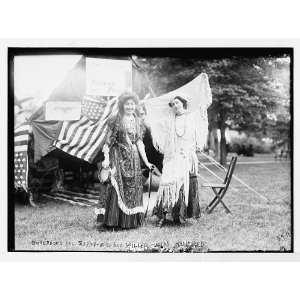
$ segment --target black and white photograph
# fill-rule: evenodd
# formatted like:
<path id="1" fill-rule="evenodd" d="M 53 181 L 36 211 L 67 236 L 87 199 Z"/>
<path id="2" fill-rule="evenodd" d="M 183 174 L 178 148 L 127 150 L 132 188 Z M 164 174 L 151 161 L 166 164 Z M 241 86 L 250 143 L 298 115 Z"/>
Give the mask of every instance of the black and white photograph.
<path id="1" fill-rule="evenodd" d="M 8 47 L 8 252 L 103 252 L 118 253 L 212 253 L 294 253 L 293 200 L 293 47 L 194 47 L 137 47 L 133 48 L 105 47 Z"/>

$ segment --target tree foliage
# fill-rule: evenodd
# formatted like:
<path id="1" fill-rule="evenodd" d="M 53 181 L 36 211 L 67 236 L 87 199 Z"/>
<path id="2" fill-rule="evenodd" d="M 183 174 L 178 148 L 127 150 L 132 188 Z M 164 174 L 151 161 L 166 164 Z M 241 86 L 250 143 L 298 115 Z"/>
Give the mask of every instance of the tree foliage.
<path id="1" fill-rule="evenodd" d="M 159 95 L 175 89 L 185 84 L 190 81 L 202 72 L 204 72 L 208 74 L 213 96 L 213 102 L 209 110 L 209 123 L 211 129 L 216 128 L 221 129 L 221 142 L 223 146 L 221 162 L 224 162 L 224 154 L 226 156 L 224 142 L 226 145 L 225 134 L 226 127 L 227 128 L 250 133 L 259 132 L 263 134 L 274 134 L 276 127 L 274 120 L 270 120 L 270 115 L 283 113 L 289 114 L 289 57 L 257 57 L 253 58 L 241 57 L 236 57 L 220 59 L 204 60 L 192 58 L 188 59 L 175 58 L 171 57 L 164 57 L 162 58 L 139 58 L 138 61 L 143 72 L 139 72 L 140 76 L 146 73 L 148 77 L 147 85 L 151 84 L 151 88 Z M 144 98 L 146 91 L 145 86 L 141 85 L 145 90 L 139 89 L 137 92 Z"/>

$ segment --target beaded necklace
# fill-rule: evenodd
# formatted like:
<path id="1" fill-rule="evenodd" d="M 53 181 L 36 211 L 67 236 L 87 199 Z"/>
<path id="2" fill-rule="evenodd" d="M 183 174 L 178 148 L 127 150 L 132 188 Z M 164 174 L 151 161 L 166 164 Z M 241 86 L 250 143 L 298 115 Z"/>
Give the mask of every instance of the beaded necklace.
<path id="1" fill-rule="evenodd" d="M 186 118 L 187 120 L 186 115 L 184 112 L 183 114 L 179 115 L 175 118 L 175 131 L 177 136 L 179 137 L 183 137 L 185 135 L 186 129 Z M 184 125 L 183 132 L 182 134 L 178 133 L 178 127 L 177 129 L 178 125 L 177 124 L 179 123 L 177 122 L 176 122 L 178 117 L 181 116 L 183 116 L 184 114 Z"/>
<path id="2" fill-rule="evenodd" d="M 125 129 L 128 134 L 132 134 L 134 137 L 136 133 L 136 127 L 135 120 L 134 116 L 125 116 L 123 117 L 123 121 L 124 127 Z"/>

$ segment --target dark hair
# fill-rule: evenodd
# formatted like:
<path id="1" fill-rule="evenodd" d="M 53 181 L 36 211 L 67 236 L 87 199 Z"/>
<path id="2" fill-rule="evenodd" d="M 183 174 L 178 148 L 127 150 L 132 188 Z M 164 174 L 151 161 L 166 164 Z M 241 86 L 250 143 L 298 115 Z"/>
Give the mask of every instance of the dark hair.
<path id="1" fill-rule="evenodd" d="M 137 106 L 139 102 L 139 100 L 136 94 L 131 92 L 123 92 L 118 98 L 118 106 L 119 112 L 122 116 L 124 113 L 124 104 L 129 100 L 133 100 Z"/>
<path id="2" fill-rule="evenodd" d="M 173 106 L 172 101 L 176 99 L 177 99 L 182 102 L 184 110 L 185 109 L 187 109 L 187 101 L 183 98 L 180 96 L 175 96 L 174 98 L 170 103 L 169 101 L 169 106 L 172 107 Z"/>
<path id="3" fill-rule="evenodd" d="M 138 108 L 143 110 L 143 111 L 147 116 L 147 111 L 146 107 L 144 103 L 139 104 L 139 107 Z M 140 115 L 140 110 L 138 110 L 138 114 Z"/>

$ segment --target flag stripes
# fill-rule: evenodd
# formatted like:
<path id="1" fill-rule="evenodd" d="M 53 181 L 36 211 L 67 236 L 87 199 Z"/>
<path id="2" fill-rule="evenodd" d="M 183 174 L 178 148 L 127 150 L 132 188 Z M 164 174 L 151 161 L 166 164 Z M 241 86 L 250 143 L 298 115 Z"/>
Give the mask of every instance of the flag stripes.
<path id="1" fill-rule="evenodd" d="M 31 133 L 31 128 L 29 124 L 26 123 L 24 124 L 15 129 L 14 134 L 14 138 L 15 152 L 21 151 L 18 149 L 24 149 L 24 148 L 28 149 L 25 147 L 20 148 L 17 146 L 28 146 L 29 137 L 30 131 Z M 25 150 L 20 150 L 23 151 Z"/>
<path id="2" fill-rule="evenodd" d="M 107 122 L 109 117 L 117 113 L 117 98 L 113 98 L 107 102 L 104 108 L 102 103 L 98 104 L 103 108 L 100 115 L 100 109 L 95 107 L 95 101 L 93 101 L 93 109 L 97 111 L 99 118 L 96 122 L 93 118 L 95 115 L 94 113 L 90 116 L 86 113 L 90 111 L 84 108 L 85 114 L 77 121 L 64 121 L 60 132 L 58 138 L 54 143 L 55 147 L 71 155 L 89 162 L 91 163 L 97 154 L 103 147 L 108 131 Z M 82 103 L 87 105 L 88 101 Z"/>

